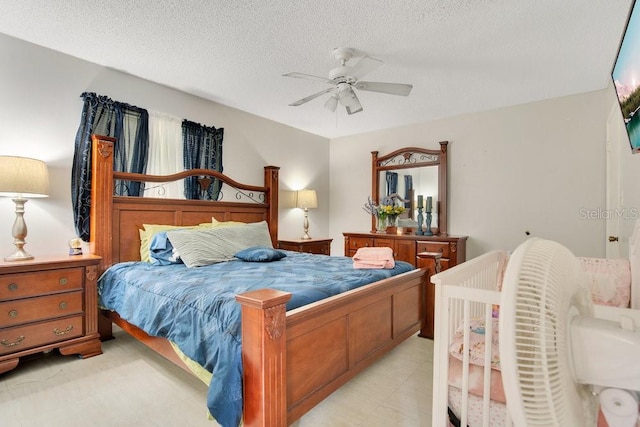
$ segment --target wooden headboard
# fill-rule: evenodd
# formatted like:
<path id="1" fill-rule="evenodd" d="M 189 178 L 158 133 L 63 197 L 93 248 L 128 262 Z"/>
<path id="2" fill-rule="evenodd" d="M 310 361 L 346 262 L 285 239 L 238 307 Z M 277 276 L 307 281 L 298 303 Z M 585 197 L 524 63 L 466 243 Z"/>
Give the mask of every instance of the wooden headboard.
<path id="1" fill-rule="evenodd" d="M 167 176 L 159 176 L 118 172 L 113 172 L 114 138 L 92 134 L 92 177 L 90 223 L 90 252 L 102 257 L 100 273 L 115 263 L 140 259 L 140 245 L 139 230 L 146 224 L 194 225 L 211 221 L 213 217 L 220 221 L 258 222 L 264 220 L 268 223 L 273 246 L 277 245 L 278 221 L 278 179 L 279 167 L 269 166 L 264 167 L 264 186 L 258 186 L 242 184 L 216 171 L 200 169 L 190 170 Z M 189 176 L 206 176 L 219 179 L 230 187 L 243 194 L 250 194 L 253 201 L 241 202 L 169 199 L 121 196 L 114 196 L 115 180 L 150 182 L 167 182 L 179 180 Z"/>

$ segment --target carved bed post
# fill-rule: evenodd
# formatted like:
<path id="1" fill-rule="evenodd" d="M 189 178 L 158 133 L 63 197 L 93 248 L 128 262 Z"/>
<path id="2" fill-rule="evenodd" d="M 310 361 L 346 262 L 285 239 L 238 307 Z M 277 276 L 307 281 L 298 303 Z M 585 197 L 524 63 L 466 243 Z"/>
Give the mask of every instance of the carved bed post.
<path id="1" fill-rule="evenodd" d="M 244 417 L 243 424 L 247 427 L 287 426 L 286 331 L 286 304 L 292 294 L 272 289 L 263 289 L 237 295 L 236 300 L 242 305 L 242 357 L 243 365 Z"/>
<path id="2" fill-rule="evenodd" d="M 90 253 L 103 257 L 98 270 L 98 278 L 113 262 L 112 242 L 112 231 L 113 177 L 113 163 L 115 138 L 98 135 L 92 135 L 91 190 L 90 225 L 91 232 L 90 239 Z M 98 318 L 98 331 L 102 340 L 107 340 L 113 338 L 111 320 L 100 314 Z"/>
<path id="3" fill-rule="evenodd" d="M 98 135 L 92 135 L 91 194 L 90 221 L 91 232 L 90 239 L 90 252 L 102 257 L 99 274 L 112 264 L 112 238 L 111 234 L 112 224 L 113 182 L 113 163 L 115 138 Z M 99 181 L 97 177 L 102 177 Z"/>
<path id="4" fill-rule="evenodd" d="M 267 221 L 269 225 L 270 234 L 273 246 L 277 248 L 278 240 L 278 205 L 279 167 L 273 166 L 264 166 L 264 185 L 267 189 L 266 199 L 265 202 L 269 204 L 268 217 Z"/>

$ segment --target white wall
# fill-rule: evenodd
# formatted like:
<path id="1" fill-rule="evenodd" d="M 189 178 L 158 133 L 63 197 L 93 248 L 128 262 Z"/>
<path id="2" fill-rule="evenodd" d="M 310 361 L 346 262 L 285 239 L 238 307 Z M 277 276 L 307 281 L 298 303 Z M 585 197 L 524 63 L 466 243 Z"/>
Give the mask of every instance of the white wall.
<path id="1" fill-rule="evenodd" d="M 525 233 L 559 241 L 580 256 L 604 256 L 605 221 L 581 219 L 581 209 L 605 209 L 605 125 L 609 104 L 606 90 L 528 104 L 382 131 L 330 140 L 331 233 L 333 254 L 344 254 L 342 232 L 369 231 L 371 218 L 361 209 L 371 191 L 370 152 L 376 150 L 382 155 L 401 147 L 412 146 L 437 149 L 439 141 L 449 140 L 449 235 L 468 235 L 467 259 L 497 248 L 512 250 L 527 237 Z"/>
<path id="2" fill-rule="evenodd" d="M 272 164 L 281 166 L 281 191 L 311 188 L 318 190 L 319 208 L 310 212 L 310 226 L 312 237 L 333 237 L 332 254 L 343 255 L 343 231 L 368 231 L 370 220 L 361 208 L 370 192 L 370 151 L 377 150 L 383 154 L 398 148 L 413 145 L 436 149 L 439 140 L 450 140 L 449 228 L 451 234 L 468 235 L 468 258 L 494 248 L 512 249 L 526 238 L 525 233 L 559 240 L 579 255 L 600 256 L 604 254 L 604 221 L 580 219 L 580 209 L 605 209 L 605 120 L 611 99 L 602 91 L 413 125 L 401 128 L 329 140 L 162 86 L 5 36 L 0 34 L 0 115 L 4 118 L 0 130 L 0 153 L 40 158 L 48 163 L 51 177 L 51 198 L 28 201 L 25 216 L 29 229 L 27 249 L 35 255 L 66 253 L 68 239 L 74 236 L 70 195 L 70 175 L 74 140 L 82 107 L 80 93 L 92 91 L 154 111 L 158 111 L 226 129 L 223 153 L 225 172 L 240 181 L 261 184 L 263 165 Z M 13 251 L 11 232 L 14 205 L 9 199 L 0 199 L 0 257 Z M 280 208 L 280 238 L 298 238 L 302 230 L 302 213 L 299 209 Z M 629 174 L 639 170 L 640 155 L 627 155 Z M 635 176 L 628 180 L 627 200 L 638 193 L 633 187 Z"/>
<path id="3" fill-rule="evenodd" d="M 281 190 L 296 190 L 304 187 L 318 190 L 319 207 L 310 214 L 311 229 L 314 235 L 327 236 L 329 231 L 329 165 L 329 140 L 323 138 L 122 73 L 46 49 L 0 34 L 0 118 L 0 155 L 14 155 L 37 158 L 47 162 L 51 181 L 50 198 L 34 199 L 27 202 L 25 218 L 28 226 L 27 250 L 35 255 L 67 254 L 67 241 L 74 236 L 70 192 L 70 179 L 75 137 L 82 109 L 81 92 L 94 92 L 153 111 L 157 111 L 226 129 L 223 147 L 224 172 L 238 181 L 259 185 L 263 183 L 263 165 L 279 165 Z M 10 199 L 0 198 L 0 259 L 13 251 L 11 228 L 14 218 L 14 206 Z M 299 237 L 302 233 L 303 215 L 301 209 L 280 209 L 280 237 Z"/>

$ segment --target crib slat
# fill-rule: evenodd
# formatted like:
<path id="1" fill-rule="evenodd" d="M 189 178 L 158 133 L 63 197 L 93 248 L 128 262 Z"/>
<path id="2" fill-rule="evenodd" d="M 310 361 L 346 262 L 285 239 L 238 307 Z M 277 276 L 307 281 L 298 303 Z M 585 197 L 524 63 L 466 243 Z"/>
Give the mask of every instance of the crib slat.
<path id="1" fill-rule="evenodd" d="M 492 305 L 488 304 L 485 304 L 485 344 L 484 365 L 484 369 L 483 373 L 484 377 L 483 390 L 483 427 L 489 427 L 490 413 L 490 397 L 492 360 L 493 356 L 492 351 L 493 332 Z"/>

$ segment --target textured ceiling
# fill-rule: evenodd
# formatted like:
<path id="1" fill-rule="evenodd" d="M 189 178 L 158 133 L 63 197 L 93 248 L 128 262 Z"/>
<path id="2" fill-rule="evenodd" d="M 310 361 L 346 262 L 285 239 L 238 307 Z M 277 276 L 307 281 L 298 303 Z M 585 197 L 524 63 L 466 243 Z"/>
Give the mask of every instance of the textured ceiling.
<path id="1" fill-rule="evenodd" d="M 149 80 L 300 129 L 330 138 L 601 89 L 610 83 L 610 74 L 632 0 L 357 0 L 343 1 L 297 0 L 138 0 L 132 1 L 96 0 L 0 0 L 0 32 L 5 34 Z M 334 114 L 323 107 L 325 96 L 293 108 L 287 104 L 328 87 L 326 83 L 281 77 L 283 73 L 295 71 L 324 77 L 337 64 L 331 54 L 335 47 L 355 47 L 357 56 L 368 55 L 384 60 L 385 65 L 367 75 L 364 80 L 414 84 L 409 98 L 366 92 L 357 92 L 365 111 L 348 116 L 342 107 Z"/>

